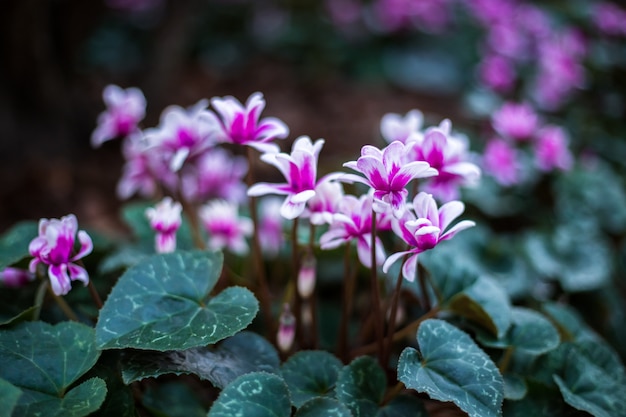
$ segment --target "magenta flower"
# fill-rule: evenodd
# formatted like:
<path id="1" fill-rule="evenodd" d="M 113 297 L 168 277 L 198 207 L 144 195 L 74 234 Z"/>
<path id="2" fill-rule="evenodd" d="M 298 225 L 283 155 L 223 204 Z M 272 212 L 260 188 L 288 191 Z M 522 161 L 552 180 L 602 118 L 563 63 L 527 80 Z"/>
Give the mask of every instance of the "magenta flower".
<path id="1" fill-rule="evenodd" d="M 192 201 L 202 202 L 216 198 L 223 199 L 237 203 L 245 202 L 247 186 L 242 182 L 248 170 L 248 164 L 245 158 L 238 156 L 234 156 L 226 150 L 217 147 L 209 149 L 202 154 L 197 161 L 182 173 L 182 186 L 181 190 L 185 198 Z"/>
<path id="2" fill-rule="evenodd" d="M 451 227 L 450 225 L 464 210 L 464 204 L 459 201 L 451 201 L 438 208 L 433 196 L 421 191 L 413 201 L 413 212 L 407 210 L 401 219 L 393 219 L 392 224 L 394 232 L 411 247 L 411 249 L 393 254 L 384 262 L 383 272 L 387 273 L 392 264 L 405 255 L 410 255 L 403 265 L 402 270 L 403 277 L 409 281 L 414 281 L 418 257 L 418 254 L 433 248 L 442 241 L 450 239 L 457 233 L 475 225 L 474 221 L 464 220 Z"/>
<path id="3" fill-rule="evenodd" d="M 146 140 L 150 143 L 151 151 L 159 158 L 165 162 L 170 171 L 178 172 L 186 161 L 194 161 L 206 151 L 214 145 L 218 128 L 218 122 L 216 116 L 206 108 L 208 104 L 206 100 L 202 100 L 189 109 L 184 109 L 178 106 L 171 106 L 165 109 L 162 114 L 159 127 L 145 130 Z"/>
<path id="4" fill-rule="evenodd" d="M 347 174 L 341 177 L 341 181 L 351 181 L 364 183 L 374 189 L 374 201 L 373 208 L 378 212 L 384 212 L 387 206 L 391 206 L 395 215 L 399 216 L 403 211 L 408 192 L 405 187 L 412 179 L 429 177 L 437 174 L 437 170 L 433 168 L 425 161 L 418 161 L 406 162 L 408 154 L 411 150 L 411 145 L 405 146 L 401 141 L 394 141 L 382 150 L 370 145 L 365 145 L 361 150 L 361 157 L 356 161 L 346 162 L 344 166 L 364 174 L 365 178 L 354 174 Z"/>
<path id="5" fill-rule="evenodd" d="M 610 2 L 600 2 L 592 6 L 592 18 L 594 25 L 598 28 L 601 33 L 612 36 L 617 36 L 626 34 L 626 11 L 615 4 Z"/>
<path id="6" fill-rule="evenodd" d="M 289 130 L 285 123 L 276 118 L 269 117 L 258 120 L 266 104 L 263 96 L 259 91 L 249 96 L 245 108 L 236 98 L 229 96 L 222 98 L 211 98 L 211 104 L 221 117 L 218 132 L 218 141 L 250 146 L 262 152 L 278 152 L 278 146 L 269 142 L 277 138 L 284 139 L 289 134 Z"/>
<path id="7" fill-rule="evenodd" d="M 573 158 L 568 148 L 568 139 L 566 133 L 561 127 L 551 125 L 543 128 L 538 132 L 536 140 L 534 144 L 534 151 L 537 165 L 541 171 L 550 171 L 555 168 L 565 171 L 571 169 L 573 162 Z"/>
<path id="8" fill-rule="evenodd" d="M 291 154 L 281 153 L 266 153 L 261 156 L 262 160 L 277 167 L 286 179 L 287 183 L 274 184 L 266 183 L 257 183 L 248 190 L 248 196 L 259 196 L 269 194 L 287 195 L 280 211 L 282 216 L 288 219 L 293 219 L 299 216 L 304 212 L 306 203 L 316 195 L 315 189 L 317 185 L 317 165 L 319 153 L 324 143 L 324 139 L 319 139 L 313 144 L 308 136 L 300 136 L 293 144 Z M 328 181 L 342 175 L 337 172 L 323 177 L 320 181 Z"/>
<path id="9" fill-rule="evenodd" d="M 238 255 L 244 255 L 248 252 L 249 248 L 245 238 L 251 235 L 253 231 L 253 225 L 251 219 L 239 216 L 237 205 L 223 200 L 216 200 L 207 204 L 200 208 L 199 215 L 208 233 L 208 248 L 212 250 L 222 250 L 225 248 Z"/>
<path id="10" fill-rule="evenodd" d="M 423 116 L 422 112 L 416 109 L 413 109 L 404 116 L 394 113 L 386 113 L 381 119 L 380 127 L 381 133 L 386 142 L 390 143 L 394 141 L 399 141 L 406 144 L 409 139 L 419 138 L 422 134 L 421 131 L 423 123 Z"/>
<path id="11" fill-rule="evenodd" d="M 333 215 L 329 230 L 320 237 L 320 247 L 324 250 L 333 249 L 356 240 L 358 258 L 364 266 L 371 268 L 372 216 L 373 197 L 371 192 L 358 198 L 348 194 L 340 201 L 337 212 Z M 390 213 L 386 212 L 377 216 L 376 230 L 385 230 L 390 227 Z M 376 265 L 382 265 L 385 259 L 384 247 L 380 238 L 376 236 Z"/>
<path id="12" fill-rule="evenodd" d="M 82 230 L 78 231 L 78 226 L 76 216 L 71 214 L 59 219 L 39 219 L 39 235 L 29 243 L 29 253 L 34 257 L 29 264 L 29 271 L 35 274 L 37 265 L 42 264 L 48 265 L 48 274 L 53 292 L 57 295 L 65 295 L 71 290 L 71 280 L 78 280 L 87 285 L 89 281 L 88 273 L 84 268 L 74 263 L 76 261 L 91 253 L 93 246 L 92 241 L 88 234 Z M 76 235 L 80 243 L 80 249 L 74 254 L 74 246 Z"/>
<path id="13" fill-rule="evenodd" d="M 103 92 L 103 100 L 107 106 L 107 110 L 101 113 L 98 118 L 98 125 L 92 134 L 91 141 L 93 147 L 98 147 L 106 141 L 120 137 L 125 137 L 137 130 L 138 123 L 145 117 L 146 100 L 141 90 L 134 88 L 129 88 L 125 90 L 115 85 L 108 85 Z"/>
<path id="14" fill-rule="evenodd" d="M 492 124 L 495 130 L 503 136 L 518 140 L 526 140 L 531 138 L 539 126 L 539 118 L 531 106 L 525 103 L 517 104 L 518 103 L 507 102 L 498 110 L 492 115 Z"/>
<path id="15" fill-rule="evenodd" d="M 332 215 L 337 211 L 338 205 L 344 195 L 343 187 L 341 183 L 334 181 L 320 181 L 315 188 L 316 195 L 307 202 L 307 209 L 305 213 L 309 218 L 310 222 L 315 225 L 320 225 L 332 222 Z"/>
<path id="16" fill-rule="evenodd" d="M 516 75 L 516 71 L 512 62 L 508 59 L 499 55 L 489 55 L 484 57 L 479 66 L 479 74 L 481 82 L 495 91 L 502 93 L 509 92 L 514 86 Z"/>
<path id="17" fill-rule="evenodd" d="M 491 174 L 498 183 L 505 186 L 509 186 L 518 183 L 520 179 L 520 166 L 518 160 L 517 150 L 507 142 L 501 139 L 497 138 L 489 141 L 483 153 L 483 167 L 487 173 Z"/>
<path id="18" fill-rule="evenodd" d="M 24 286 L 35 279 L 35 275 L 30 271 L 19 268 L 9 267 L 5 267 L 0 273 L 0 281 L 5 287 L 10 288 L 19 288 Z"/>
<path id="19" fill-rule="evenodd" d="M 152 229 L 156 231 L 155 242 L 155 249 L 157 253 L 168 253 L 176 250 L 176 233 L 182 222 L 181 216 L 182 208 L 181 204 L 173 201 L 170 197 L 166 197 L 153 208 L 148 208 L 145 213 L 150 222 Z"/>

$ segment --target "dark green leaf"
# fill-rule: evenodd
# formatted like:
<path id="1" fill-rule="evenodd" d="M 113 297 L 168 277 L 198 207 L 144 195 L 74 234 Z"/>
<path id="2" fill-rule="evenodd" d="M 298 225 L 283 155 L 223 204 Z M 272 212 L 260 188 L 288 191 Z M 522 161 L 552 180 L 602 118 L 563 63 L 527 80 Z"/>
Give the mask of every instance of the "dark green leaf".
<path id="1" fill-rule="evenodd" d="M 244 416 L 267 417 L 289 417 L 291 413 L 291 404 L 287 387 L 282 378 L 276 375 L 262 372 L 254 372 L 242 376 L 236 379 L 223 390 L 209 411 L 208 417 L 223 417 Z"/>
<path id="2" fill-rule="evenodd" d="M 544 384 L 530 383 L 528 386 L 528 392 L 526 396 L 520 400 L 511 401 L 509 400 L 505 401 L 503 406 L 504 416 L 511 417 L 580 417 L 580 413 L 573 409 L 563 402 L 561 396 L 557 389 L 547 388 Z"/>
<path id="3" fill-rule="evenodd" d="M 103 352 L 98 362 L 86 376 L 87 377 L 95 376 L 103 379 L 107 385 L 107 395 L 104 402 L 100 408 L 89 417 L 136 417 L 135 400 L 131 387 L 125 385 L 119 373 L 119 361 L 121 352 L 111 350 Z"/>
<path id="4" fill-rule="evenodd" d="M 597 335 L 593 332 L 576 311 L 572 308 L 566 305 L 554 303 L 545 303 L 542 307 L 542 309 L 553 321 L 557 326 L 564 340 L 572 341 L 586 339 L 598 339 Z"/>
<path id="5" fill-rule="evenodd" d="M 418 329 L 417 339 L 421 352 L 409 347 L 402 352 L 398 365 L 398 379 L 408 387 L 427 394 L 434 399 L 453 402 L 471 417 L 482 417 L 501 416 L 504 388 L 503 379 L 494 363 L 474 342 L 467 334 L 442 320 L 432 319 L 423 322 Z"/>
<path id="6" fill-rule="evenodd" d="M 156 386 L 148 388 L 142 399 L 144 406 L 156 416 L 161 417 L 205 417 L 207 413 L 205 408 L 196 394 L 190 390 L 188 386 L 178 382 L 169 382 L 171 383 L 160 384 Z"/>
<path id="7" fill-rule="evenodd" d="M 38 226 L 36 222 L 28 221 L 15 224 L 12 228 L 5 232 L 0 238 L 0 270 L 15 263 L 30 255 L 28 248 L 31 241 L 38 236 Z"/>
<path id="8" fill-rule="evenodd" d="M 341 361 L 330 353 L 323 351 L 302 351 L 293 355 L 282 365 L 281 370 L 282 375 L 289 389 L 292 403 L 295 407 L 299 407 L 307 401 L 316 397 L 324 396 L 332 394 L 339 372 L 342 367 Z"/>
<path id="9" fill-rule="evenodd" d="M 411 396 L 401 395 L 396 397 L 390 402 L 380 409 L 376 415 L 376 417 L 428 417 L 428 414 L 421 400 Z"/>
<path id="10" fill-rule="evenodd" d="M 525 382 L 523 378 L 518 375 L 513 374 L 509 373 L 505 373 L 503 377 L 504 379 L 504 395 L 505 399 L 510 400 L 520 400 L 526 396 L 528 390 Z"/>
<path id="11" fill-rule="evenodd" d="M 352 417 L 352 414 L 346 406 L 337 400 L 325 397 L 318 397 L 310 400 L 303 404 L 298 410 L 294 417 Z"/>
<path id="12" fill-rule="evenodd" d="M 12 413 L 14 408 L 23 392 L 18 388 L 4 379 L 0 379 L 0 404 L 2 404 L 2 408 L 0 408 L 0 417 L 10 417 Z"/>
<path id="13" fill-rule="evenodd" d="M 100 313 L 100 317 L 96 327 L 96 342 L 101 349 L 128 348 L 159 350 L 180 350 L 214 343 L 238 332 L 249 325 L 258 311 L 258 302 L 248 289 L 237 287 L 230 287 L 213 297 L 209 295 L 219 276 L 222 265 L 222 254 L 198 251 L 190 252 L 181 252 L 153 255 L 143 260 L 125 272 L 113 289 Z"/>
<path id="14" fill-rule="evenodd" d="M 275 373 L 279 371 L 279 358 L 276 349 L 264 338 L 253 332 L 242 331 L 223 341 L 216 347 L 205 347 L 191 348 L 186 350 L 165 352 L 143 351 L 128 354 L 122 362 L 122 376 L 126 384 L 149 377 L 155 377 L 165 374 L 194 374 L 205 380 L 209 381 L 218 388 L 223 388 L 238 377 L 247 373 L 261 371 Z"/>
<path id="15" fill-rule="evenodd" d="M 368 356 L 363 356 L 354 360 L 349 364 L 343 367 L 340 372 L 337 380 L 336 389 L 336 395 L 339 400 L 348 406 L 355 417 L 362 417 L 375 416 L 378 411 L 378 407 L 382 400 L 386 387 L 386 377 L 383 370 L 378 364 L 376 360 Z"/>
<path id="16" fill-rule="evenodd" d="M 23 322 L 33 320 L 34 313 L 38 310 L 38 306 L 32 306 L 27 309 L 16 315 L 11 318 L 4 320 L 0 323 L 0 328 L 8 328 L 16 325 Z"/>

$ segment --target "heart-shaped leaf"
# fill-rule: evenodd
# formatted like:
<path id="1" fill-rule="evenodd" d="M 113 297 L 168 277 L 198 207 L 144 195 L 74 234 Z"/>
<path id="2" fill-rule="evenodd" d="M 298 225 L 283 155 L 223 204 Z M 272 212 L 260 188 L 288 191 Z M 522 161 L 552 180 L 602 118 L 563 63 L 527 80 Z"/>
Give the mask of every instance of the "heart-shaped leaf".
<path id="1" fill-rule="evenodd" d="M 124 273 L 113 289 L 101 311 L 96 328 L 96 342 L 101 349 L 130 348 L 158 350 L 180 350 L 214 343 L 238 332 L 249 325 L 258 311 L 258 302 L 249 290 L 239 287 L 230 287 L 214 297 L 209 295 L 219 276 L 223 259 L 221 253 L 212 253 L 200 251 L 180 252 L 154 255 L 144 259 Z"/>
<path id="2" fill-rule="evenodd" d="M 384 372 L 375 359 L 368 356 L 362 356 L 354 360 L 349 364 L 342 368 L 337 379 L 336 390 L 337 399 L 346 404 L 355 417 L 364 417 L 375 416 L 378 411 L 381 402 L 386 388 L 386 377 Z"/>
<path id="3" fill-rule="evenodd" d="M 29 256 L 29 244 L 38 234 L 38 227 L 37 223 L 30 221 L 16 223 L 15 225 L 0 237 L 0 270 L 15 263 L 28 256 Z"/>
<path id="4" fill-rule="evenodd" d="M 215 347 L 204 347 L 192 348 L 182 351 L 157 352 L 153 351 L 149 352 L 143 351 L 129 354 L 122 362 L 122 377 L 126 384 L 146 378 L 159 376 L 165 374 L 194 374 L 205 380 L 209 381 L 215 386 L 221 389 L 238 377 L 247 373 L 262 371 L 273 373 L 278 373 L 280 360 L 276 349 L 264 338 L 253 332 L 242 331 L 223 341 Z"/>
<path id="5" fill-rule="evenodd" d="M 322 351 L 301 351 L 290 357 L 281 367 L 281 372 L 286 383 L 289 389 L 292 403 L 295 407 L 299 407 L 306 402 L 314 398 L 332 394 L 339 372 L 343 365 L 340 360 L 328 352 Z"/>
<path id="6" fill-rule="evenodd" d="M 4 379 L 0 379 L 0 404 L 3 404 L 3 406 L 0 410 L 0 417 L 11 417 L 13 410 L 19 399 L 22 394 L 21 390 L 10 383 Z"/>
<path id="7" fill-rule="evenodd" d="M 504 388 L 503 379 L 494 363 L 475 343 L 467 334 L 442 320 L 430 319 L 423 322 L 418 329 L 417 339 L 421 352 L 409 347 L 402 352 L 398 365 L 398 379 L 408 387 L 427 394 L 434 399 L 453 402 L 471 417 L 482 417 L 501 416 Z"/>
<path id="8" fill-rule="evenodd" d="M 157 416 L 162 417 L 205 417 L 207 413 L 197 394 L 193 392 L 189 386 L 178 382 L 169 382 L 148 388 L 142 398 L 143 405 Z"/>
<path id="9" fill-rule="evenodd" d="M 310 400 L 303 404 L 298 410 L 295 415 L 295 417 L 353 417 L 353 416 L 349 409 L 343 404 L 335 399 L 324 397 L 318 397 Z"/>
<path id="10" fill-rule="evenodd" d="M 254 416 L 259 417 L 289 417 L 291 413 L 291 404 L 288 389 L 282 378 L 276 375 L 262 372 L 254 372 L 242 376 L 236 379 L 223 390 L 209 411 L 208 417 Z"/>
<path id="11" fill-rule="evenodd" d="M 100 353 L 95 346 L 93 329 L 82 324 L 71 322 L 64 322 L 53 326 L 42 322 L 25 322 L 9 330 L 0 332 L 0 377 L 21 389 L 23 393 L 19 400 L 15 415 L 34 415 L 39 412 L 51 415 L 84 416 L 96 410 L 102 403 L 106 394 L 106 384 L 99 378 L 93 378 L 68 391 L 71 386 L 96 363 Z"/>

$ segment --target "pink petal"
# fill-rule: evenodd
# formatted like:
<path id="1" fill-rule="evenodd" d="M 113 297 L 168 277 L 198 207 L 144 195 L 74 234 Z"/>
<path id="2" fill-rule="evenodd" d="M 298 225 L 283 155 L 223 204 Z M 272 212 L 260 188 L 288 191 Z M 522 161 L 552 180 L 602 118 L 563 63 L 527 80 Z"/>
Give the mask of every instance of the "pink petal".
<path id="1" fill-rule="evenodd" d="M 70 259 L 73 261 L 77 260 L 91 253 L 93 249 L 93 245 L 92 240 L 88 234 L 84 230 L 80 230 L 77 235 L 81 246 L 77 254 Z"/>
<path id="2" fill-rule="evenodd" d="M 418 257 L 418 253 L 414 252 L 414 254 L 407 259 L 404 263 L 402 267 L 402 272 L 403 276 L 406 280 L 410 282 L 414 282 L 416 275 Z"/>
<path id="3" fill-rule="evenodd" d="M 50 265 L 48 270 L 48 274 L 53 292 L 59 296 L 67 294 L 70 291 L 71 287 L 70 279 L 67 273 L 67 264 L 62 264 L 60 265 Z"/>
<path id="4" fill-rule="evenodd" d="M 287 197 L 282 205 L 280 210 L 280 214 L 285 218 L 290 220 L 296 218 L 302 214 L 306 206 L 306 202 L 299 202 L 293 201 L 291 197 Z"/>
<path id="5" fill-rule="evenodd" d="M 305 203 L 316 195 L 314 190 L 306 190 L 301 192 L 300 192 L 292 196 L 291 199 L 294 203 Z"/>
<path id="6" fill-rule="evenodd" d="M 437 207 L 435 201 L 431 195 L 424 192 L 420 192 L 414 199 L 413 204 L 415 211 L 416 216 L 419 218 L 425 218 L 431 221 L 432 225 L 439 226 L 439 219 Z"/>
<path id="7" fill-rule="evenodd" d="M 445 230 L 453 220 L 463 213 L 465 206 L 461 201 L 451 201 L 439 207 L 439 225 L 442 230 Z"/>
<path id="8" fill-rule="evenodd" d="M 384 273 L 388 273 L 389 270 L 392 265 L 405 255 L 411 253 L 411 251 L 401 251 L 403 252 L 398 252 L 391 255 L 390 255 L 384 263 L 382 269 Z"/>
<path id="9" fill-rule="evenodd" d="M 372 267 L 371 260 L 371 234 L 364 234 L 357 239 L 357 254 L 360 261 L 365 267 L 370 268 Z"/>
<path id="10" fill-rule="evenodd" d="M 442 235 L 439 240 L 441 241 L 443 240 L 447 240 L 451 238 L 456 234 L 461 231 L 471 227 L 475 226 L 475 222 L 469 220 L 465 220 L 458 223 Z"/>
<path id="11" fill-rule="evenodd" d="M 326 250 L 332 249 L 336 248 L 350 240 L 346 233 L 344 229 L 337 228 L 335 229 L 330 229 L 320 237 L 320 245 L 321 249 Z"/>
<path id="12" fill-rule="evenodd" d="M 267 117 L 262 119 L 259 126 L 257 130 L 257 136 L 264 139 L 275 139 L 273 138 L 284 139 L 289 135 L 290 129 L 284 122 L 277 118 L 271 117 Z"/>
<path id="13" fill-rule="evenodd" d="M 254 196 L 252 197 L 260 196 L 268 194 L 274 194 L 285 195 L 290 194 L 289 186 L 288 184 L 258 183 L 248 189 L 247 194 L 249 196 Z"/>
<path id="14" fill-rule="evenodd" d="M 89 277 L 87 271 L 82 267 L 78 265 L 71 263 L 68 264 L 69 275 L 72 281 L 73 280 L 78 280 L 82 282 L 86 285 L 89 283 Z"/>
<path id="15" fill-rule="evenodd" d="M 405 187 L 412 179 L 429 177 L 438 175 L 438 171 L 430 166 L 428 162 L 420 161 L 414 161 L 402 166 L 393 178 L 391 184 L 391 189 L 397 189 Z"/>
<path id="16" fill-rule="evenodd" d="M 382 162 L 378 159 L 372 156 L 361 156 L 357 162 L 357 169 L 367 177 L 372 187 L 378 190 L 387 190 L 389 186 L 386 169 Z"/>

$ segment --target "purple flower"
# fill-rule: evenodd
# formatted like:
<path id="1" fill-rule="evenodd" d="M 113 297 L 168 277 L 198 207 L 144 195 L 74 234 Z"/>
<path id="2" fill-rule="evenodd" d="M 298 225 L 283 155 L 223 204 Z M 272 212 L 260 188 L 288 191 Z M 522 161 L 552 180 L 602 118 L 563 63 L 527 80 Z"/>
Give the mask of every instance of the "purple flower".
<path id="1" fill-rule="evenodd" d="M 246 186 L 242 181 L 248 170 L 248 164 L 244 157 L 234 156 L 226 150 L 219 148 L 211 148 L 204 152 L 197 161 L 182 173 L 182 192 L 187 200 L 202 202 L 215 198 L 223 199 L 237 203 L 243 203 L 246 198 Z"/>
<path id="2" fill-rule="evenodd" d="M 392 264 L 405 255 L 410 255 L 402 267 L 403 277 L 409 281 L 414 281 L 418 254 L 433 248 L 442 241 L 450 239 L 460 231 L 476 225 L 473 221 L 465 220 L 458 223 L 450 228 L 450 224 L 464 211 L 464 204 L 459 201 L 451 201 L 443 205 L 438 209 L 435 200 L 431 195 L 421 191 L 415 198 L 413 202 L 414 214 L 408 209 L 402 218 L 392 220 L 393 231 L 409 245 L 411 249 L 393 254 L 384 262 L 383 271 L 387 272 Z"/>
<path id="3" fill-rule="evenodd" d="M 165 109 L 162 114 L 159 127 L 151 129 L 145 131 L 146 140 L 150 143 L 151 152 L 155 152 L 156 156 L 165 162 L 170 171 L 178 172 L 186 161 L 194 161 L 206 151 L 214 145 L 218 128 L 218 122 L 216 116 L 206 108 L 208 104 L 206 100 L 202 100 L 189 109 L 184 109 L 178 106 L 171 106 Z"/>
<path id="4" fill-rule="evenodd" d="M 35 279 L 35 275 L 30 271 L 19 268 L 9 267 L 5 267 L 0 273 L 0 281 L 5 287 L 10 288 L 19 288 L 24 286 Z"/>
<path id="5" fill-rule="evenodd" d="M 509 92 L 513 87 L 515 82 L 516 72 L 514 66 L 509 59 L 495 54 L 485 56 L 479 66 L 479 75 L 482 83 L 496 91 L 502 93 Z"/>
<path id="6" fill-rule="evenodd" d="M 338 204 L 344 196 L 343 186 L 340 182 L 326 180 L 328 181 L 320 181 L 315 188 L 315 196 L 308 201 L 306 213 L 309 217 L 312 224 L 316 225 L 320 225 L 332 222 L 332 216 L 337 210 Z"/>
<path id="7" fill-rule="evenodd" d="M 539 120 L 538 116 L 530 105 L 525 103 L 519 103 L 505 102 L 502 107 L 493 114 L 492 119 L 492 124 L 495 130 L 503 136 L 518 140 L 529 140 L 538 128 Z"/>
<path id="8" fill-rule="evenodd" d="M 155 242 L 155 249 L 157 253 L 168 253 L 176 250 L 176 233 L 180 226 L 182 221 L 181 217 L 182 207 L 180 203 L 173 201 L 170 197 L 166 197 L 153 208 L 148 208 L 145 213 L 150 222 L 152 229 L 156 231 Z"/>
<path id="9" fill-rule="evenodd" d="M 136 88 L 129 88 L 125 90 L 115 85 L 108 85 L 103 92 L 103 97 L 104 101 L 107 106 L 107 110 L 101 113 L 98 118 L 98 125 L 92 134 L 91 141 L 93 147 L 98 147 L 106 141 L 120 137 L 125 137 L 137 130 L 138 123 L 145 117 L 146 100 L 142 92 Z"/>
<path id="10" fill-rule="evenodd" d="M 361 150 L 361 157 L 356 161 L 346 162 L 344 166 L 364 174 L 365 178 L 352 174 L 347 174 L 341 177 L 341 181 L 352 181 L 364 183 L 374 189 L 374 201 L 373 208 L 378 212 L 384 212 L 387 206 L 391 206 L 395 215 L 399 216 L 403 211 L 408 192 L 405 187 L 412 179 L 429 177 L 437 174 L 437 170 L 433 168 L 425 161 L 418 161 L 406 162 L 408 153 L 412 150 L 410 145 L 405 146 L 401 141 L 394 141 L 382 150 L 370 145 L 363 146 Z"/>
<path id="11" fill-rule="evenodd" d="M 263 96 L 259 91 L 249 96 L 245 108 L 236 98 L 229 96 L 222 98 L 211 98 L 211 104 L 221 117 L 218 134 L 218 141 L 250 146 L 262 152 L 278 152 L 278 146 L 269 142 L 277 138 L 284 139 L 289 133 L 288 127 L 277 118 L 269 117 L 258 120 L 266 104 Z"/>
<path id="12" fill-rule="evenodd" d="M 320 247 L 325 250 L 336 248 L 343 244 L 356 240 L 357 244 L 357 252 L 360 262 L 366 267 L 371 268 L 372 212 L 373 197 L 371 192 L 358 198 L 351 195 L 347 195 L 340 201 L 337 212 L 333 215 L 329 230 L 320 237 Z M 384 230 L 389 228 L 391 220 L 389 213 L 381 213 L 377 217 L 377 230 Z M 376 264 L 381 266 L 385 259 L 385 254 L 382 242 L 379 237 L 376 237 Z"/>
<path id="13" fill-rule="evenodd" d="M 212 250 L 221 250 L 225 248 L 238 255 L 243 255 L 247 253 L 249 248 L 245 238 L 251 235 L 253 231 L 253 225 L 251 219 L 239 216 L 237 205 L 223 200 L 215 200 L 205 205 L 200 208 L 199 215 L 208 233 L 208 248 Z"/>
<path id="14" fill-rule="evenodd" d="M 257 183 L 248 190 L 248 196 L 258 196 L 269 194 L 287 195 L 280 211 L 281 215 L 288 219 L 294 219 L 302 214 L 308 201 L 315 196 L 318 156 L 324 143 L 324 139 L 319 139 L 313 144 L 308 136 L 300 136 L 293 144 L 291 154 L 281 153 L 266 153 L 261 156 L 262 160 L 277 167 L 286 179 L 287 183 L 274 184 L 266 183 Z M 334 173 L 322 178 L 320 182 L 336 178 L 342 174 Z"/>
<path id="15" fill-rule="evenodd" d="M 71 290 L 71 280 L 81 280 L 86 286 L 90 280 L 87 271 L 82 267 L 73 263 L 90 253 L 93 248 L 92 240 L 84 230 L 77 231 L 78 227 L 76 216 L 71 214 L 59 219 L 39 219 L 39 235 L 29 243 L 29 253 L 34 257 L 29 264 L 29 272 L 35 273 L 38 264 L 42 263 L 49 266 L 48 273 L 52 289 L 56 295 L 65 295 Z M 74 254 L 74 246 L 76 234 L 80 243 L 80 249 Z"/>
<path id="16" fill-rule="evenodd" d="M 137 193 L 144 197 L 149 198 L 153 196 L 157 190 L 157 182 L 161 182 L 172 188 L 176 186 L 176 177 L 168 168 L 163 161 L 156 158 L 157 156 L 144 139 L 141 133 L 128 136 L 123 143 L 122 152 L 126 160 L 123 170 L 122 176 L 119 181 L 117 187 L 117 193 L 120 198 L 125 199 L 130 198 L 133 194 Z"/>
<path id="17" fill-rule="evenodd" d="M 380 125 L 381 134 L 387 143 L 390 143 L 394 141 L 399 141 L 406 145 L 408 140 L 422 135 L 421 130 L 423 123 L 423 116 L 422 112 L 416 109 L 413 109 L 404 116 L 394 113 L 387 113 L 382 117 Z"/>
<path id="18" fill-rule="evenodd" d="M 573 158 L 568 148 L 568 139 L 566 133 L 561 127 L 550 125 L 543 128 L 538 132 L 536 140 L 534 144 L 534 151 L 537 165 L 541 171 L 549 171 L 555 168 L 565 171 L 569 170 L 573 164 Z"/>
<path id="19" fill-rule="evenodd" d="M 517 183 L 520 179 L 520 168 L 516 149 L 507 142 L 501 139 L 497 138 L 489 141 L 483 153 L 483 167 L 487 173 L 491 174 L 498 183 L 505 186 L 509 186 Z"/>
<path id="20" fill-rule="evenodd" d="M 600 2 L 592 6 L 592 18 L 594 25 L 598 28 L 601 33 L 612 36 L 622 35 L 626 34 L 626 11 L 615 4 L 610 2 Z"/>

